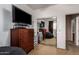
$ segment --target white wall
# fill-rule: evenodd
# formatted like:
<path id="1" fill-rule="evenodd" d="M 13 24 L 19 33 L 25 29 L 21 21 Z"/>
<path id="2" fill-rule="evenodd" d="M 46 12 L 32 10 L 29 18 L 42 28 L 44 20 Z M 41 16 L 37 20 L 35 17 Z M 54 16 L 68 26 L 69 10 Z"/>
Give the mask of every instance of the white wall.
<path id="1" fill-rule="evenodd" d="M 9 30 L 6 30 L 9 29 L 10 26 L 9 25 L 11 25 L 10 21 L 8 21 L 8 19 L 11 20 L 11 17 L 10 18 L 8 18 L 9 17 L 9 15 L 11 13 L 11 5 L 0 5 L 0 46 L 9 46 L 10 45 L 10 39 L 9 38 L 10 37 L 9 34 L 10 33 Z M 5 16 L 8 16 L 7 18 L 4 18 Z M 10 13 L 6 15 L 6 13 Z M 5 21 L 8 21 L 7 23 Z M 4 13 L 4 12 L 6 12 Z M 9 23 L 10 23 L 10 24 Z M 9 27 L 8 26 L 9 26 Z"/>
<path id="2" fill-rule="evenodd" d="M 54 37 L 57 37 L 57 21 L 54 21 L 53 24 L 53 33 Z"/>
<path id="3" fill-rule="evenodd" d="M 76 45 L 79 46 L 79 16 L 77 16 L 76 19 Z"/>
<path id="4" fill-rule="evenodd" d="M 37 34 L 38 30 L 37 27 L 38 29 L 37 24 L 37 20 L 33 20 L 33 25 L 34 23 L 33 27 L 34 25 L 34 46 L 37 46 L 38 44 L 38 35 Z"/>
<path id="5" fill-rule="evenodd" d="M 12 23 L 12 16 L 11 18 L 12 14 L 12 5 L 8 4 L 0 4 L 0 46 L 10 46 L 10 29 L 11 29 L 13 24 Z M 26 12 L 31 13 L 29 14 L 33 15 L 33 12 L 31 8 L 30 8 L 26 5 L 14 5 L 22 9 Z M 33 17 L 32 16 L 32 18 L 33 18 Z"/>
<path id="6" fill-rule="evenodd" d="M 65 22 L 65 15 L 60 15 L 62 16 L 57 17 L 57 48 L 61 48 L 65 49 L 66 47 L 66 33 L 65 30 L 66 32 L 65 25 L 66 27 Z"/>
<path id="7" fill-rule="evenodd" d="M 49 30 L 48 25 L 49 27 L 49 23 L 46 19 L 45 24 L 45 28 L 48 33 Z"/>

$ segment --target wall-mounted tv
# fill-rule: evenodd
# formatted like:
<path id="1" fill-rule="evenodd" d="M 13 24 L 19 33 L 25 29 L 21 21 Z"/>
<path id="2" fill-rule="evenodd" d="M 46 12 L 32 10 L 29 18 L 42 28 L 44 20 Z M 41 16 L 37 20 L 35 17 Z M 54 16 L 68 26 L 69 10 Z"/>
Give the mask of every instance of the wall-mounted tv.
<path id="1" fill-rule="evenodd" d="M 32 16 L 24 11 L 18 8 L 13 5 L 12 8 L 12 12 L 13 22 L 15 23 L 19 23 L 30 24 L 31 26 L 31 21 L 32 23 L 31 18 Z"/>

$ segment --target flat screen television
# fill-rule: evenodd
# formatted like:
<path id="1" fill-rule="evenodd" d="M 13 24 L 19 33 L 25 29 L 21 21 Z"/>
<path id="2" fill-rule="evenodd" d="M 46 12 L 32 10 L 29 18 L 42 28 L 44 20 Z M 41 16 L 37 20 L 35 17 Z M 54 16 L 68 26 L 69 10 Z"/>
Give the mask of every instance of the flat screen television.
<path id="1" fill-rule="evenodd" d="M 31 25 L 31 18 L 32 16 L 24 11 L 18 8 L 13 5 L 12 8 L 12 12 L 13 22 L 16 23 L 20 23 L 27 24 Z"/>

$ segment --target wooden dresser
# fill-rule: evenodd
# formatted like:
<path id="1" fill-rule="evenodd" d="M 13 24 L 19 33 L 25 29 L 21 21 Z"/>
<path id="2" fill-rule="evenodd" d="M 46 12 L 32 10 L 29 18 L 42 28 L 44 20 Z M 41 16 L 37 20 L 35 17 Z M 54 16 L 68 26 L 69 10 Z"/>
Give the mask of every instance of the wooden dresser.
<path id="1" fill-rule="evenodd" d="M 34 30 L 32 29 L 20 28 L 14 28 L 16 29 L 11 29 L 11 46 L 23 48 L 27 54 L 29 52 L 34 48 Z"/>

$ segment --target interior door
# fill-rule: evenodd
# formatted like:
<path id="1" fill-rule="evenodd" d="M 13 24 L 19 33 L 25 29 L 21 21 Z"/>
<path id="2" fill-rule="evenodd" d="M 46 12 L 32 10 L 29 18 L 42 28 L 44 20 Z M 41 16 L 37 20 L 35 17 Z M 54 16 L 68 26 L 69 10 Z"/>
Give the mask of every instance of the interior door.
<path id="1" fill-rule="evenodd" d="M 50 31 L 53 35 L 53 21 L 49 21 L 49 33 Z"/>

